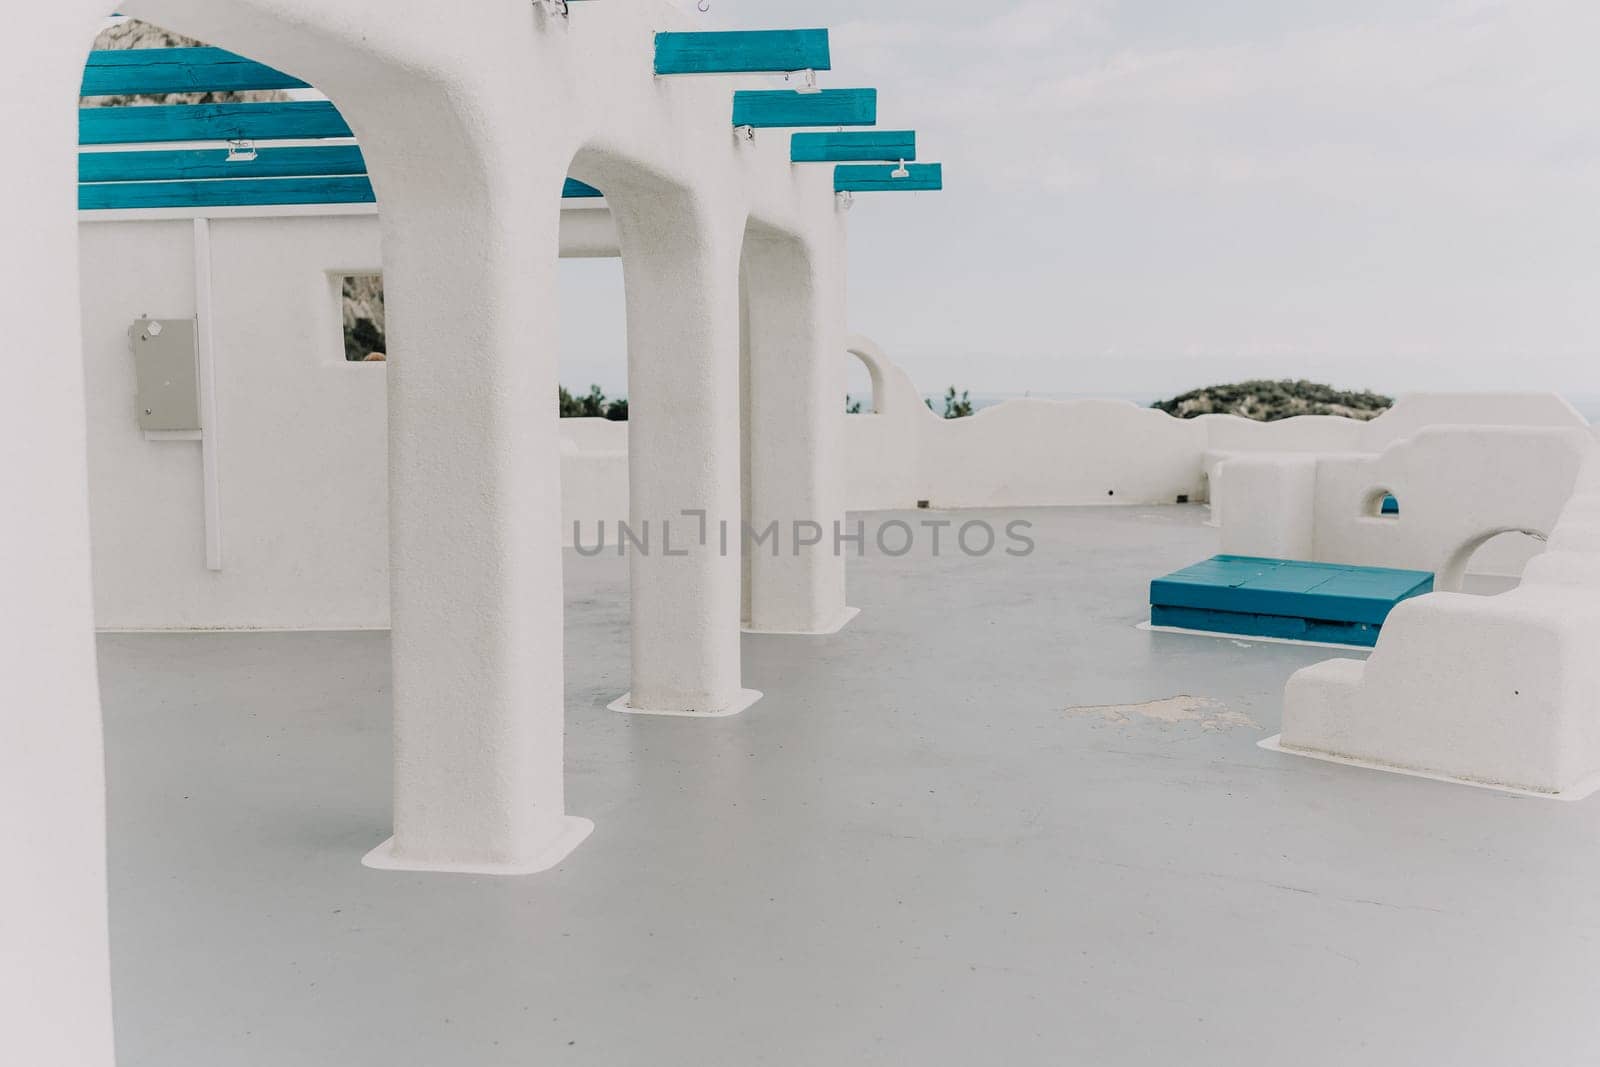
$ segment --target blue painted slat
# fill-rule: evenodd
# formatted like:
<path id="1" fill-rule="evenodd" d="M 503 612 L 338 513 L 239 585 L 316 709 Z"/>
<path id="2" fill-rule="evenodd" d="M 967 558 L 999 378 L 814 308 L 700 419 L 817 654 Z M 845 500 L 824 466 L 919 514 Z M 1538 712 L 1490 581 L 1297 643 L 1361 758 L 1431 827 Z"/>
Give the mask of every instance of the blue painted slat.
<path id="1" fill-rule="evenodd" d="M 178 207 L 262 206 L 267 205 L 365 203 L 376 202 L 370 181 L 364 177 L 320 177 L 316 178 L 250 178 L 234 180 L 160 182 L 129 182 L 79 185 L 79 208 L 85 210 Z"/>
<path id="2" fill-rule="evenodd" d="M 320 101 L 81 108 L 79 112 L 79 144 L 97 145 L 173 141 L 347 137 L 352 135 L 348 126 L 331 103 Z"/>
<path id="3" fill-rule="evenodd" d="M 206 47 L 92 50 L 86 65 L 81 90 L 83 96 L 150 94 L 215 91 L 271 90 L 308 87 L 305 82 L 264 65 L 221 49 Z"/>
<path id="4" fill-rule="evenodd" d="M 604 195 L 599 189 L 572 178 L 566 178 L 562 194 L 563 199 L 598 198 Z"/>
<path id="5" fill-rule="evenodd" d="M 256 159 L 228 161 L 226 148 L 191 150 L 86 152 L 79 155 L 79 178 L 80 182 L 171 181 L 214 178 L 289 177 L 366 174 L 367 169 L 359 148 L 353 145 L 259 148 Z"/>
<path id="6" fill-rule="evenodd" d="M 1381 624 L 1396 602 L 1432 591 L 1433 576 L 1430 572 L 1222 555 L 1151 582 L 1150 601 L 1153 606 L 1320 620 L 1332 622 Z"/>
<path id="7" fill-rule="evenodd" d="M 911 161 L 916 159 L 916 135 L 914 131 L 891 131 L 869 130 L 848 132 L 794 133 L 791 138 L 791 161 L 795 163 L 818 162 Z"/>
<path id="8" fill-rule="evenodd" d="M 827 29 L 800 29 L 796 30 L 697 32 L 666 32 L 657 34 L 655 40 L 655 72 L 659 75 L 731 73 L 774 73 L 832 69 Z"/>
<path id="9" fill-rule="evenodd" d="M 1379 624 L 1338 622 L 1292 617 L 1226 612 L 1152 605 L 1151 625 L 1255 637 L 1263 637 L 1371 647 L 1376 644 L 1381 628 Z"/>
<path id="10" fill-rule="evenodd" d="M 741 90 L 734 93 L 733 125 L 763 128 L 781 127 L 870 126 L 876 123 L 877 89 L 837 89 L 811 93 L 801 93 L 790 90 Z"/>
<path id="11" fill-rule="evenodd" d="M 942 165 L 937 163 L 924 164 L 908 164 L 906 176 L 898 178 L 892 176 L 897 167 L 889 165 L 840 165 L 835 168 L 835 190 L 841 192 L 881 192 L 936 191 L 942 189 Z"/>

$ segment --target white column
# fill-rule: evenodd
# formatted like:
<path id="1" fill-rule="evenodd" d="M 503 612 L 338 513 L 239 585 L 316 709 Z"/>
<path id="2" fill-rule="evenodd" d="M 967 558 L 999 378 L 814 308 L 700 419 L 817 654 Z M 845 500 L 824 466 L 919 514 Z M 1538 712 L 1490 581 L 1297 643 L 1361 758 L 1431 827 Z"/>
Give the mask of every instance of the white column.
<path id="1" fill-rule="evenodd" d="M 740 686 L 739 303 L 739 223 L 693 201 L 690 195 L 640 194 L 606 184 L 623 250 L 628 330 L 630 527 L 640 539 L 648 529 L 648 552 L 630 547 L 632 672 L 631 692 L 612 705 L 615 710 L 678 715 L 720 716 L 741 712 L 760 696 Z"/>
<path id="2" fill-rule="evenodd" d="M 559 861 L 593 829 L 589 821 L 565 815 L 563 787 L 562 599 L 559 462 L 556 404 L 558 197 L 564 166 L 544 157 L 512 113 L 490 113 L 468 134 L 444 101 L 420 92 L 406 113 L 438 134 L 426 143 L 377 131 L 362 142 L 373 168 L 384 229 L 385 288 L 389 319 L 389 474 L 394 736 L 394 838 L 368 857 L 368 865 L 399 869 L 518 874 L 546 869 Z M 505 181 L 463 181 L 454 133 L 492 140 L 471 146 L 488 175 L 506 175 Z"/>
<path id="3" fill-rule="evenodd" d="M 0 424 L 0 685 L 0 852 L 7 872 L 0 879 L 0 1063 L 48 1067 L 107 1067 L 113 1060 L 107 929 L 103 755 L 93 632 L 76 214 L 76 95 L 97 21 L 97 5 L 62 3 L 25 6 L 11 27 L 26 44 L 0 66 L 0 137 L 6 145 L 6 163 L 0 167 L 0 239 L 0 329 L 5 349 L 7 412 Z"/>
<path id="4" fill-rule="evenodd" d="M 777 540 L 749 544 L 749 629 L 755 632 L 807 634 L 837 633 L 857 612 L 845 604 L 846 556 L 856 550 L 849 541 L 835 542 L 836 531 L 850 536 L 856 531 L 845 523 L 841 443 L 845 405 L 844 236 L 842 219 L 834 219 L 833 227 L 807 241 L 751 224 L 744 249 L 748 328 L 749 520 L 758 535 L 777 523 Z"/>

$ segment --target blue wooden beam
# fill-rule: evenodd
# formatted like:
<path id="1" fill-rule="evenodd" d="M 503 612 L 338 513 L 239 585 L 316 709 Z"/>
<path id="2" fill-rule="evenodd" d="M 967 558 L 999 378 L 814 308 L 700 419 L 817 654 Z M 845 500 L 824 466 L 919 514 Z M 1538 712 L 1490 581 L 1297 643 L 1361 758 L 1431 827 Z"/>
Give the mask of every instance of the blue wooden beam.
<path id="1" fill-rule="evenodd" d="M 791 139 L 791 161 L 796 163 L 809 162 L 885 161 L 896 162 L 916 159 L 916 134 L 911 131 L 871 131 L 812 133 L 795 133 Z"/>
<path id="2" fill-rule="evenodd" d="M 807 70 L 830 70 L 831 64 L 828 29 L 802 29 L 796 30 L 701 32 L 666 32 L 656 34 L 655 73 L 659 75 L 733 73 L 780 73 Z"/>
<path id="3" fill-rule="evenodd" d="M 330 102 L 272 102 L 266 103 L 214 104 L 89 108 L 79 108 L 79 143 L 87 145 L 121 144 L 172 141 L 349 137 L 352 132 Z"/>
<path id="4" fill-rule="evenodd" d="M 834 183 L 836 192 L 877 192 L 936 191 L 942 189 L 942 165 L 937 163 L 907 165 L 907 176 L 897 178 L 892 175 L 897 167 L 888 165 L 840 165 L 835 168 Z"/>
<path id="5" fill-rule="evenodd" d="M 196 150 L 87 152 L 79 154 L 79 181 L 84 182 L 173 181 L 193 179 L 230 179 L 256 177 L 298 177 L 366 174 L 367 168 L 359 148 L 353 145 L 260 148 L 254 159 L 228 160 L 228 151 L 223 148 Z"/>
<path id="6" fill-rule="evenodd" d="M 246 178 L 231 180 L 154 182 L 126 182 L 79 185 L 79 207 L 84 210 L 174 207 L 178 208 L 304 204 L 373 203 L 376 197 L 366 177 L 318 177 L 314 178 Z"/>
<path id="7" fill-rule="evenodd" d="M 86 65 L 81 90 L 83 96 L 151 94 L 216 91 L 272 90 L 308 87 L 305 82 L 261 64 L 221 49 L 206 47 L 92 50 Z"/>
<path id="8" fill-rule="evenodd" d="M 361 203 L 374 201 L 370 183 L 364 176 L 355 180 L 321 180 L 341 173 L 331 167 L 363 162 L 353 145 L 262 150 L 256 160 L 216 164 L 210 159 L 175 169 L 173 156 L 219 157 L 220 149 L 207 152 L 89 153 L 80 155 L 79 207 L 86 210 L 124 208 L 227 206 L 316 203 Z M 564 199 L 599 198 L 602 191 L 568 177 L 562 193 Z M 218 177 L 235 180 L 152 180 L 179 173 L 195 178 Z M 309 172 L 318 175 L 300 180 L 257 181 L 249 180 L 287 174 L 299 179 Z M 105 157 L 122 157 L 123 165 L 113 169 L 98 164 Z M 282 157 L 294 153 L 302 162 L 288 165 L 271 157 Z M 143 161 L 128 160 L 135 156 L 162 157 Z M 306 162 L 320 157 L 328 162 Z M 319 173 L 311 168 L 329 168 Z"/>
<path id="9" fill-rule="evenodd" d="M 811 93 L 802 93 L 789 90 L 741 90 L 734 93 L 733 125 L 766 128 L 779 127 L 870 126 L 876 123 L 877 89 L 837 89 Z"/>

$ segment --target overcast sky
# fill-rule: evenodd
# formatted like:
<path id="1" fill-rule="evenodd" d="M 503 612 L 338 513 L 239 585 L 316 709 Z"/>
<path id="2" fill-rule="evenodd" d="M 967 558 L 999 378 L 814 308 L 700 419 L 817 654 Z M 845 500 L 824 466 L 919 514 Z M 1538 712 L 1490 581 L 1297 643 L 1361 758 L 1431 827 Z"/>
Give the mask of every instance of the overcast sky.
<path id="1" fill-rule="evenodd" d="M 929 393 L 951 383 L 979 392 L 1171 394 L 1196 385 L 1245 377 L 1306 377 L 1375 390 L 1531 388 L 1600 395 L 1600 3 L 1590 0 L 984 0 L 711 0 L 707 28 L 832 27 L 834 69 L 823 84 L 880 88 L 880 126 L 918 129 L 923 158 L 946 163 L 944 193 L 859 196 L 851 218 L 850 328 L 874 338 Z M 623 391 L 621 280 L 617 263 L 567 263 L 564 382 Z"/>

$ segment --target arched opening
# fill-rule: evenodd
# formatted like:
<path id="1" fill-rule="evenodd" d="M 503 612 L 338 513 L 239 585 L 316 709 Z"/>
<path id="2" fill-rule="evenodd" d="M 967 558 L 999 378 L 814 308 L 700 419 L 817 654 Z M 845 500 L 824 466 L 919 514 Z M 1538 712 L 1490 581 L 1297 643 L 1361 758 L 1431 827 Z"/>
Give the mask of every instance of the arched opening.
<path id="1" fill-rule="evenodd" d="M 1544 532 L 1530 529 L 1497 528 L 1483 532 L 1462 542 L 1448 556 L 1435 581 L 1436 590 L 1492 595 L 1515 588 L 1528 561 L 1543 550 L 1548 537 Z"/>
<path id="2" fill-rule="evenodd" d="M 847 356 L 852 357 L 846 360 L 848 391 L 849 399 L 861 401 L 860 414 L 881 414 L 886 410 L 887 396 L 883 379 L 883 371 L 875 352 L 869 351 L 862 345 L 846 345 Z"/>
<path id="3" fill-rule="evenodd" d="M 95 546 L 97 622 L 102 629 L 383 628 L 389 623 L 386 427 L 388 331 L 378 208 L 364 156 L 338 107 L 300 77 L 141 20 L 115 17 L 99 35 L 85 71 L 80 116 L 79 248 L 89 426 L 91 524 Z M 140 323 L 131 352 L 129 323 Z"/>
<path id="4" fill-rule="evenodd" d="M 740 481 L 739 286 L 737 231 L 725 207 L 675 177 L 604 144 L 588 144 L 571 157 L 571 176 L 604 192 L 620 250 L 626 315 L 628 423 L 627 474 L 629 527 L 636 535 L 654 537 L 654 550 L 628 550 L 631 638 L 631 687 L 609 707 L 630 713 L 719 716 L 737 713 L 759 696 L 740 687 L 739 574 Z"/>
<path id="5" fill-rule="evenodd" d="M 846 414 L 878 414 L 881 394 L 878 370 L 874 364 L 857 352 L 849 352 L 846 363 L 847 375 Z"/>
<path id="6" fill-rule="evenodd" d="M 744 479 L 744 522 L 758 535 L 775 534 L 746 546 L 742 600 L 744 625 L 756 633 L 834 633 L 853 613 L 844 604 L 845 554 L 834 550 L 835 523 L 843 523 L 841 407 L 855 400 L 839 350 L 848 347 L 842 332 L 842 295 L 830 276 L 830 268 L 840 251 L 835 228 L 804 234 L 753 217 L 746 220 L 741 243 L 740 280 Z M 869 373 L 868 399 L 874 411 L 883 393 L 879 374 Z M 872 371 L 871 362 L 859 355 L 855 362 Z M 809 442 L 810 448 L 795 449 L 796 441 Z"/>
<path id="7" fill-rule="evenodd" d="M 561 317 L 559 336 L 559 402 L 562 482 L 562 537 L 565 546 L 580 550 L 576 566 L 566 568 L 566 582 L 603 580 L 600 572 L 615 564 L 615 549 L 628 516 L 628 422 L 630 418 L 627 345 L 626 288 L 621 252 L 607 201 L 598 188 L 569 179 L 561 191 L 561 255 L 558 270 Z M 607 558 L 591 567 L 586 560 Z"/>
<path id="8" fill-rule="evenodd" d="M 392 428 L 387 468 L 392 552 L 378 557 L 394 593 L 390 693 L 394 715 L 393 865 L 433 869 L 523 869 L 555 862 L 576 840 L 562 809 L 559 560 L 554 519 L 541 523 L 539 506 L 557 491 L 555 418 L 536 415 L 555 378 L 553 350 L 537 340 L 550 313 L 556 218 L 542 219 L 517 189 L 490 176 L 509 169 L 536 189 L 551 164 L 511 132 L 521 112 L 494 99 L 507 88 L 499 66 L 492 87 L 477 64 L 451 61 L 454 13 L 423 11 L 374 24 L 319 4 L 132 0 L 120 10 L 323 86 L 353 130 L 386 203 L 383 243 L 392 363 L 386 381 Z M 6 835 L 9 853 L 31 876 L 6 899 L 7 910 L 29 915 L 30 935 L 0 966 L 0 986 L 26 990 L 25 1010 L 3 1039 L 12 1056 L 89 1065 L 111 1062 L 105 941 L 104 788 L 94 646 L 85 439 L 103 412 L 85 409 L 77 227 L 79 108 L 65 106 L 85 80 L 85 56 L 107 6 L 85 0 L 64 0 L 19 11 L 28 54 L 0 74 L 0 123 L 16 161 L 0 182 L 13 211 L 7 240 L 29 252 L 1 268 L 14 344 L 41 357 L 21 361 L 11 386 L 30 398 L 8 427 L 23 442 L 4 466 L 8 498 L 30 521 L 6 532 L 6 614 L 27 631 L 7 632 L 0 668 L 21 715 L 0 750 L 25 756 L 0 772 L 0 799 L 7 810 L 31 812 L 25 836 Z M 352 851 L 380 841 L 391 821 L 381 779 L 377 795 L 343 831 L 313 840 Z M 217 269 L 192 250 L 182 272 L 148 271 L 153 286 L 217 279 Z M 485 14 L 472 31 L 509 42 L 526 24 Z M 192 240 L 193 219 L 177 218 L 165 227 L 182 243 Z M 300 278 L 321 300 L 330 291 L 325 273 Z M 227 154 L 248 165 L 255 148 L 242 142 Z M 116 308 L 125 325 L 153 308 Z M 131 340 L 184 333 L 143 329 Z M 516 745 L 483 745 L 484 737 L 516 738 Z"/>
<path id="9" fill-rule="evenodd" d="M 121 10 L 222 50 L 233 68 L 268 68 L 299 87 L 287 102 L 221 103 L 187 114 L 131 116 L 165 134 L 204 123 L 207 136 L 182 138 L 209 176 L 190 213 L 129 220 L 159 231 L 150 241 L 209 230 L 208 252 L 144 270 L 149 299 L 84 300 L 108 321 L 165 304 L 194 321 L 198 348 L 209 333 L 242 367 L 293 366 L 299 386 L 248 389 L 193 424 L 198 441 L 223 441 L 226 495 L 205 503 L 207 566 L 195 602 L 214 613 L 263 602 L 262 577 L 276 566 L 308 578 L 283 596 L 317 599 L 314 630 L 388 625 L 394 748 L 393 839 L 369 858 L 373 866 L 506 872 L 542 869 L 579 841 L 588 827 L 563 812 L 561 675 L 558 433 L 550 401 L 555 385 L 556 262 L 559 210 L 537 193 L 565 177 L 555 152 L 519 130 L 521 113 L 441 45 L 455 25 L 442 11 L 375 27 L 311 4 L 273 6 L 134 0 Z M 383 270 L 385 364 L 354 367 L 339 324 L 342 278 Z M 330 190 L 369 180 L 368 202 L 381 186 L 384 214 L 344 219 Z M 296 421 L 327 432 L 363 446 L 310 453 L 273 448 L 296 438 Z M 255 340 L 246 312 L 277 314 L 272 352 L 246 351 Z M 234 167 L 272 187 L 267 199 L 230 200 Z M 538 22 L 507 18 L 501 28 L 531 52 Z M 329 172 L 282 172 L 296 156 L 311 152 Z M 178 545 L 184 568 L 195 569 L 197 534 L 188 531 Z M 144 436 L 139 449 L 169 449 L 162 462 L 175 469 L 172 439 Z M 128 421 L 120 411 L 90 413 L 91 430 Z M 364 533 L 339 519 L 359 512 L 375 525 Z M 267 143 L 327 133 L 328 144 Z M 214 56 L 182 56 L 171 66 L 216 61 Z M 241 625 L 271 629 L 274 620 L 257 616 Z M 483 745 L 484 736 L 516 738 L 517 744 Z M 516 183 L 492 180 L 501 170 L 518 174 Z M 311 114 L 313 129 L 286 128 Z M 177 306 L 190 284 L 192 306 Z"/>
<path id="10" fill-rule="evenodd" d="M 1517 587 L 1528 562 L 1545 550 L 1547 538 L 1542 534 L 1533 531 L 1507 530 L 1482 540 L 1468 554 L 1463 565 L 1461 592 L 1481 595 L 1495 595 Z"/>
<path id="11" fill-rule="evenodd" d="M 1400 518 L 1400 502 L 1398 496 L 1389 488 L 1373 488 L 1363 496 L 1362 513 L 1369 518 L 1393 520 Z"/>

